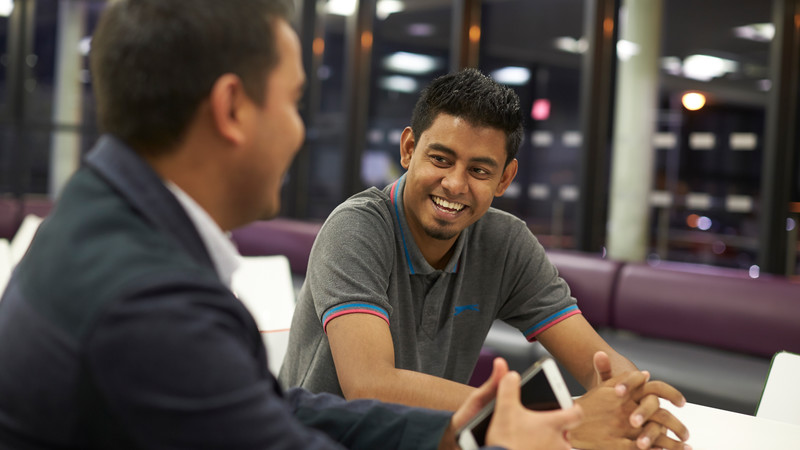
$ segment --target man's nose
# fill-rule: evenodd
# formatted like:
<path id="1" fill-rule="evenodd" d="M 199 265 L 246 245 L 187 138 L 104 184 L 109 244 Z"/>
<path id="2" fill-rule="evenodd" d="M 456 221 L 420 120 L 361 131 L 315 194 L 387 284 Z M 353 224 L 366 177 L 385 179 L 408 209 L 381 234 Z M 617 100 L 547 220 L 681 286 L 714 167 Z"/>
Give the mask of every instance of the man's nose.
<path id="1" fill-rule="evenodd" d="M 442 181 L 442 186 L 449 194 L 458 195 L 465 193 L 467 190 L 468 183 L 466 170 L 458 168 L 452 168 L 444 177 Z"/>

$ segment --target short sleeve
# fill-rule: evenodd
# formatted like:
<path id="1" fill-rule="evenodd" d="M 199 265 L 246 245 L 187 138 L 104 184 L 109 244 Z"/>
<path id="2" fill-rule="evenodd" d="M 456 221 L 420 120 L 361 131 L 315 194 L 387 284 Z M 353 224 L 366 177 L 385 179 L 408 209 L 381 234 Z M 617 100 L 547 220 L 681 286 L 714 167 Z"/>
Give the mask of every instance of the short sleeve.
<path id="1" fill-rule="evenodd" d="M 507 269 L 503 281 L 506 290 L 504 294 L 506 300 L 500 309 L 498 317 L 521 331 L 529 341 L 534 341 L 538 334 L 570 316 L 580 313 L 575 299 L 571 296 L 569 287 L 563 279 L 559 277 L 557 269 L 546 256 L 545 250 L 523 222 L 518 220 L 511 235 L 513 244 L 509 248 L 507 260 Z"/>
<path id="2" fill-rule="evenodd" d="M 389 212 L 381 208 L 380 201 L 351 201 L 334 211 L 320 230 L 310 255 L 307 276 L 307 285 L 311 292 L 315 309 L 324 329 L 332 319 L 346 314 L 359 313 L 378 316 L 389 324 L 392 310 L 387 294 L 387 290 L 395 258 L 394 233 Z"/>

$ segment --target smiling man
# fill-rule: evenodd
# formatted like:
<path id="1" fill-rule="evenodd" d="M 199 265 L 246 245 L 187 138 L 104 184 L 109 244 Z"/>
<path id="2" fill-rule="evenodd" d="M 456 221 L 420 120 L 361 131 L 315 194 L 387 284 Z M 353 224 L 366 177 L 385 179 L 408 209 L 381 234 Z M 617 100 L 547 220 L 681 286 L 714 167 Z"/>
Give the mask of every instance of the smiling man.
<path id="1" fill-rule="evenodd" d="M 311 253 L 306 280 L 300 292 L 287 354 L 279 379 L 285 385 L 335 393 L 351 398 L 371 398 L 442 409 L 456 409 L 474 388 L 466 386 L 492 322 L 498 318 L 518 328 L 530 341 L 538 340 L 589 390 L 611 376 L 636 370 L 635 366 L 608 346 L 581 315 L 574 298 L 524 221 L 490 206 L 494 198 L 502 195 L 515 177 L 518 165 L 515 157 L 524 133 L 518 95 L 474 69 L 468 69 L 436 79 L 424 90 L 414 110 L 411 123 L 401 134 L 400 160 L 407 173 L 383 190 L 372 188 L 354 196 L 334 210 L 319 233 Z M 682 397 L 671 387 L 657 383 L 649 395 L 638 397 L 639 405 L 630 405 L 622 417 L 606 413 L 601 424 L 590 417 L 595 410 L 590 394 L 581 400 L 588 417 L 585 425 L 573 432 L 574 444 L 594 445 L 606 439 L 638 439 L 642 448 L 656 442 L 671 449 L 683 444 L 664 437 L 664 425 L 685 438 L 685 427 L 657 404 L 659 394 L 680 404 Z"/>

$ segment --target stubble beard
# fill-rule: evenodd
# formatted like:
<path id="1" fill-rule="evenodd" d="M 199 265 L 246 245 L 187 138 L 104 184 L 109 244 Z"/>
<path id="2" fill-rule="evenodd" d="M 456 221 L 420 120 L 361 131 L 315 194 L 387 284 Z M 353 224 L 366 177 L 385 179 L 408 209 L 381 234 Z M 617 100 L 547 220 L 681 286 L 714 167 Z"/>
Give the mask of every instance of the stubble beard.
<path id="1" fill-rule="evenodd" d="M 459 232 L 448 228 L 446 223 L 436 220 L 438 226 L 429 227 L 425 227 L 425 233 L 430 237 L 437 240 L 441 240 L 446 241 L 458 236 Z"/>

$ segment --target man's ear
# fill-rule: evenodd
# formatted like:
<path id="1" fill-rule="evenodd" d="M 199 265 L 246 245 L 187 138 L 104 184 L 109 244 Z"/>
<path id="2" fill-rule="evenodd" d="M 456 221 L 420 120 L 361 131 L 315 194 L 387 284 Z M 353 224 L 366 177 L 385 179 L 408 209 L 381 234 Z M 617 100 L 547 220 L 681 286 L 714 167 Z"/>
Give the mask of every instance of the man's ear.
<path id="1" fill-rule="evenodd" d="M 413 154 L 416 144 L 413 131 L 411 127 L 406 127 L 403 131 L 401 136 L 400 147 L 401 164 L 404 169 L 408 169 L 410 164 L 411 158 Z"/>
<path id="2" fill-rule="evenodd" d="M 210 106 L 214 125 L 217 131 L 223 138 L 236 145 L 241 145 L 247 138 L 245 119 L 247 115 L 245 108 L 250 100 L 245 91 L 240 78 L 233 74 L 224 74 L 217 79 L 213 85 L 210 95 Z"/>
<path id="3" fill-rule="evenodd" d="M 510 184 L 513 180 L 517 173 L 518 167 L 518 163 L 517 159 L 512 159 L 505 168 L 502 175 L 501 180 L 498 186 L 494 195 L 497 197 L 502 196 Z"/>

